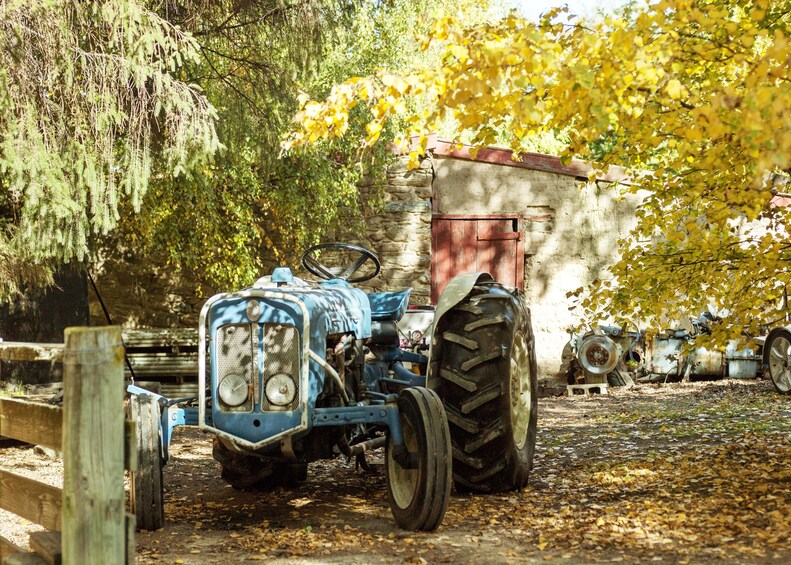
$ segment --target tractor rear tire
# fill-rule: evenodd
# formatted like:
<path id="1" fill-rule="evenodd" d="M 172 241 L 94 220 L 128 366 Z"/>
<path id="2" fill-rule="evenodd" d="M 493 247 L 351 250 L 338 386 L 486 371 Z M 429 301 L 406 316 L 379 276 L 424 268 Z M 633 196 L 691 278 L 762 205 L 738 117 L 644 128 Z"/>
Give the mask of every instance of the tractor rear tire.
<path id="1" fill-rule="evenodd" d="M 433 391 L 422 387 L 405 388 L 399 396 L 398 403 L 400 421 L 407 452 L 406 458 L 411 463 L 404 466 L 396 459 L 390 437 L 386 445 L 385 460 L 388 500 L 397 525 L 404 530 L 434 531 L 442 523 L 449 501 L 452 481 L 451 470 L 452 459 L 449 430 L 441 401 Z"/>
<path id="2" fill-rule="evenodd" d="M 131 491 L 130 497 L 132 510 L 136 517 L 137 529 L 153 531 L 162 528 L 164 524 L 163 458 L 161 444 L 161 431 L 160 406 L 153 396 L 146 394 L 140 395 L 131 395 L 128 406 L 130 419 L 134 422 L 138 464 L 137 469 L 132 472 Z"/>
<path id="3" fill-rule="evenodd" d="M 430 385 L 442 399 L 450 427 L 453 450 L 453 477 L 457 491 L 498 492 L 522 488 L 527 484 L 535 450 L 537 423 L 537 377 L 534 339 L 530 319 L 530 312 L 523 292 L 493 283 L 478 286 L 461 302 L 451 309 L 440 321 L 432 354 Z"/>

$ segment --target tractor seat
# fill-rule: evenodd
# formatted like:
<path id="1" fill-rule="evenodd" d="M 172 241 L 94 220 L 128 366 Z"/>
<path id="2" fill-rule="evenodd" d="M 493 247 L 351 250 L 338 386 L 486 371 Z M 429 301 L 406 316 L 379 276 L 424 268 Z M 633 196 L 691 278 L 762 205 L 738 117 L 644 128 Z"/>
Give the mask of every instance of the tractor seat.
<path id="1" fill-rule="evenodd" d="M 371 319 L 374 321 L 398 321 L 403 317 L 408 305 L 411 289 L 407 289 L 403 291 L 391 292 L 379 292 L 367 293 L 370 302 L 371 310 Z"/>

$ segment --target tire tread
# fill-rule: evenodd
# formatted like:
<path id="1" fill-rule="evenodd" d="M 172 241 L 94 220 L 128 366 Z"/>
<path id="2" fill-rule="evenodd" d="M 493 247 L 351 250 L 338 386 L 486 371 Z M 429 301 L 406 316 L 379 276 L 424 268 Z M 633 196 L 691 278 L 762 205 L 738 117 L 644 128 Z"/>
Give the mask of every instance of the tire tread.
<path id="1" fill-rule="evenodd" d="M 468 297 L 447 312 L 441 319 L 431 363 L 431 374 L 440 377 L 433 383 L 442 399 L 451 431 L 454 482 L 461 491 L 467 489 L 478 492 L 494 492 L 522 488 L 526 483 L 532 464 L 535 442 L 536 374 L 534 340 L 524 293 L 504 287 L 498 283 L 476 286 Z M 517 332 L 524 336 L 527 353 L 520 370 L 527 370 L 525 363 L 529 363 L 531 391 L 530 405 L 534 410 L 528 423 L 526 443 L 518 447 L 511 430 L 510 399 L 511 350 Z M 465 347 L 457 337 L 476 342 L 477 348 Z"/>

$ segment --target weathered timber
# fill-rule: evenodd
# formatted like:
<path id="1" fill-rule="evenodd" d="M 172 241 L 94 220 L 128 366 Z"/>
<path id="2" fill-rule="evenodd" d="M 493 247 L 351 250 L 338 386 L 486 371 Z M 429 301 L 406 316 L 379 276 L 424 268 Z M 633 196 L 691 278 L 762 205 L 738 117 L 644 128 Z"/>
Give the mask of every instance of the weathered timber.
<path id="1" fill-rule="evenodd" d="M 16 439 L 27 443 L 41 445 L 59 451 L 61 450 L 62 436 L 62 409 L 56 406 L 17 399 L 5 398 L 0 398 L 0 436 Z"/>
<path id="2" fill-rule="evenodd" d="M 37 523 L 47 529 L 54 530 L 61 529 L 61 504 L 62 490 L 18 475 L 9 471 L 0 469 L 0 507 L 27 520 Z"/>
<path id="3" fill-rule="evenodd" d="M 24 553 L 24 550 L 16 545 L 12 542 L 4 537 L 0 536 L 0 563 L 4 563 L 4 559 L 18 553 Z"/>
<path id="4" fill-rule="evenodd" d="M 160 394 L 171 399 L 177 398 L 198 397 L 198 382 L 193 382 L 191 383 L 176 384 L 168 383 L 162 383 L 160 386 Z"/>
<path id="5" fill-rule="evenodd" d="M 46 561 L 41 557 L 34 553 L 17 553 L 8 557 L 3 560 L 3 565 L 46 565 Z"/>
<path id="6" fill-rule="evenodd" d="M 126 530 L 125 534 L 126 550 L 126 565 L 133 565 L 135 562 L 135 558 L 136 544 L 135 540 L 136 524 L 136 519 L 135 515 L 127 511 L 125 515 Z"/>
<path id="7" fill-rule="evenodd" d="M 127 348 L 162 347 L 180 348 L 189 347 L 197 347 L 199 341 L 197 328 L 178 328 L 176 329 L 156 329 L 124 330 L 122 335 L 124 344 Z"/>
<path id="8" fill-rule="evenodd" d="M 29 397 L 34 396 L 38 396 L 51 397 L 63 390 L 63 382 L 59 382 L 57 383 L 43 383 L 32 385 L 24 385 L 25 394 Z"/>
<path id="9" fill-rule="evenodd" d="M 160 408 L 153 396 L 146 394 L 132 395 L 129 401 L 130 415 L 136 426 L 135 434 L 138 456 L 137 467 L 132 474 L 130 498 L 136 517 L 138 528 L 151 531 L 161 528 L 164 522 L 163 480 L 160 431 Z"/>
<path id="10" fill-rule="evenodd" d="M 0 360 L 5 361 L 50 361 L 61 362 L 63 354 L 63 344 L 51 344 L 20 342 L 0 342 Z"/>
<path id="11" fill-rule="evenodd" d="M 153 353 L 143 354 L 130 351 L 128 357 L 137 378 L 148 377 L 175 376 L 194 376 L 197 380 L 198 366 L 198 353 L 176 355 L 165 353 Z"/>
<path id="12" fill-rule="evenodd" d="M 181 375 L 190 376 L 197 375 L 197 363 L 198 331 L 193 328 L 129 330 L 123 331 L 123 342 L 128 351 L 129 359 L 137 376 Z M 64 345 L 21 342 L 0 342 L 0 361 L 49 361 L 62 362 Z"/>
<path id="13" fill-rule="evenodd" d="M 123 367 L 124 355 L 120 327 L 99 327 L 95 328 L 67 328 L 64 335 L 64 410 L 63 433 L 64 475 L 62 532 L 63 536 L 63 559 L 65 563 L 84 565 L 122 563 L 126 557 L 126 534 L 123 475 L 124 453 Z"/>
<path id="14" fill-rule="evenodd" d="M 136 436 L 136 422 L 129 420 L 124 420 L 124 470 L 135 471 L 138 466 L 138 458 Z"/>
<path id="15" fill-rule="evenodd" d="M 124 343 L 128 360 L 132 370 L 126 367 L 126 377 L 138 379 L 144 378 L 161 380 L 186 379 L 197 381 L 198 363 L 198 333 L 196 328 L 179 328 L 177 329 L 162 329 L 128 330 L 123 333 Z"/>
<path id="16" fill-rule="evenodd" d="M 61 565 L 62 561 L 62 554 L 61 549 L 62 539 L 61 532 L 58 531 L 54 532 L 34 532 L 29 535 L 30 548 L 37 554 L 49 565 Z"/>

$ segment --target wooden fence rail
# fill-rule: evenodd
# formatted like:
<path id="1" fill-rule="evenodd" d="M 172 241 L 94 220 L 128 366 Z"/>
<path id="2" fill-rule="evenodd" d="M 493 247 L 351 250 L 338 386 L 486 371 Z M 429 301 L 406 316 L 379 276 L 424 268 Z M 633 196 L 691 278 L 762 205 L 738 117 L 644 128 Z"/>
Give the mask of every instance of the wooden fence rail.
<path id="1" fill-rule="evenodd" d="M 64 463 L 63 489 L 42 484 L 0 468 L 0 508 L 43 526 L 48 532 L 31 534 L 29 543 L 36 553 L 26 552 L 0 536 L 0 563 L 7 565 L 36 563 L 62 563 L 69 565 L 110 565 L 134 562 L 134 519 L 130 520 L 125 511 L 124 476 L 125 433 L 123 403 L 124 389 L 124 351 L 119 327 L 69 328 L 64 332 L 64 345 L 0 343 L 0 360 L 62 360 L 64 367 L 63 408 L 8 398 L 0 398 L 0 435 L 62 451 Z"/>

